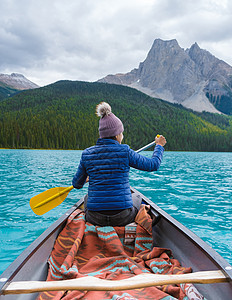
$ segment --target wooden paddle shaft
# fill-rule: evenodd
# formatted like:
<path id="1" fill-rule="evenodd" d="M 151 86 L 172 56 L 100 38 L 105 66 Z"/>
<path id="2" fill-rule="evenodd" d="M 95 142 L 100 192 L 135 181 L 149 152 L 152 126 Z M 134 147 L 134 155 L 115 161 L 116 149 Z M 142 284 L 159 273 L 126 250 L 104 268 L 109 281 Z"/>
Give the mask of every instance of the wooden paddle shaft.
<path id="1" fill-rule="evenodd" d="M 31 281 L 13 282 L 8 285 L 2 292 L 4 294 L 19 294 L 39 292 L 46 291 L 79 290 L 100 291 L 114 291 L 134 289 L 156 286 L 172 284 L 189 283 L 202 283 L 206 284 L 230 281 L 226 277 L 222 271 L 204 271 L 202 272 L 198 272 L 185 274 L 173 275 L 165 275 L 149 274 L 145 273 L 121 280 L 105 280 L 90 276 L 83 277 L 76 279 L 56 281 Z"/>

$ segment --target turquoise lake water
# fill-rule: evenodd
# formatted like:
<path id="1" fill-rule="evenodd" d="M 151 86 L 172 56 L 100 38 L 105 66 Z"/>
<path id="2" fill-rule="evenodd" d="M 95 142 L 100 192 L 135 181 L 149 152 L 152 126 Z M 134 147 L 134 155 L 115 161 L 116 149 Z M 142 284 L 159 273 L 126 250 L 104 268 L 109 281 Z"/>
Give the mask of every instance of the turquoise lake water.
<path id="1" fill-rule="evenodd" d="M 165 152 L 162 164 L 158 172 L 149 173 L 131 169 L 130 184 L 137 189 L 171 215 L 199 236 L 210 245 L 231 264 L 232 262 L 232 153 L 172 152 Z M 29 204 L 30 198 L 52 187 L 65 186 L 70 186 L 80 158 L 81 151 L 37 150 L 0 150 L 0 239 L 1 243 L 0 250 L 0 272 L 1 274 L 19 254 L 52 223 L 87 192 L 87 186 L 81 190 L 72 190 L 66 199 L 61 205 L 42 216 L 35 215 L 31 210 Z M 147 156 L 151 156 L 152 152 L 142 152 Z"/>

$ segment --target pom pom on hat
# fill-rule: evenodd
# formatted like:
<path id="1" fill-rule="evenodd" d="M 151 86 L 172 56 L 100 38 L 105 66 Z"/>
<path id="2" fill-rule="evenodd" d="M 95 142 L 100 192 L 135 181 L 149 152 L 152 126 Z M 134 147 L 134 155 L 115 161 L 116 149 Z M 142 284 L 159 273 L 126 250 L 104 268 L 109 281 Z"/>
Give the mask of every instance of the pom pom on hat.
<path id="1" fill-rule="evenodd" d="M 99 124 L 99 134 L 100 138 L 104 138 L 116 136 L 123 132 L 124 130 L 123 124 L 120 119 L 113 114 L 111 110 L 111 106 L 106 102 L 102 102 L 96 106 L 96 114 L 100 117 Z"/>
<path id="2" fill-rule="evenodd" d="M 108 103 L 104 102 L 101 102 L 101 103 L 97 105 L 96 110 L 97 117 L 98 116 L 102 118 L 106 115 L 108 116 L 111 112 L 111 107 Z"/>

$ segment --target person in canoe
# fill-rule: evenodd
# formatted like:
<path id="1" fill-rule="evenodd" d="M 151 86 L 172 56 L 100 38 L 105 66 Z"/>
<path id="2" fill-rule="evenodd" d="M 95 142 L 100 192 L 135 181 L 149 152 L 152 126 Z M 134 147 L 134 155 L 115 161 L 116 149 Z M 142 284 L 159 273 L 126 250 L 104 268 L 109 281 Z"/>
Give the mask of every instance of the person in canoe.
<path id="1" fill-rule="evenodd" d="M 141 197 L 132 198 L 129 181 L 129 173 L 130 167 L 145 171 L 157 171 L 161 163 L 166 139 L 161 135 L 155 139 L 156 145 L 152 157 L 148 158 L 135 152 L 127 144 L 122 144 L 124 128 L 122 121 L 112 113 L 110 104 L 102 102 L 96 106 L 96 114 L 100 117 L 99 126 L 99 138 L 95 146 L 89 147 L 83 151 L 77 171 L 72 181 L 73 187 L 78 189 L 82 188 L 86 181 L 89 181 L 88 194 L 85 198 L 84 208 L 86 221 L 94 225 L 103 226 L 124 226 L 134 221 L 141 204 Z"/>

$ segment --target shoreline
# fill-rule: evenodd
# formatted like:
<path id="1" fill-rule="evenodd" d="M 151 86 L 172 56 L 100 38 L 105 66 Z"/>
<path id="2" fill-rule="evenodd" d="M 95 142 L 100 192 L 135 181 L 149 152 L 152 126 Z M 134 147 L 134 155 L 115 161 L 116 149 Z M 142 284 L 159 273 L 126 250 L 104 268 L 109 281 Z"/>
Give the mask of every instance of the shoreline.
<path id="1" fill-rule="evenodd" d="M 0 150 L 41 150 L 48 151 L 46 150 L 53 151 L 84 151 L 84 149 L 64 149 L 46 148 L 0 148 Z M 199 152 L 197 153 L 232 153 L 232 151 L 196 151 L 190 150 L 192 151 L 182 150 L 166 150 L 165 148 L 165 152 L 182 152 L 195 153 Z M 146 151 L 151 152 L 154 150 L 145 150 L 142 152 Z"/>

